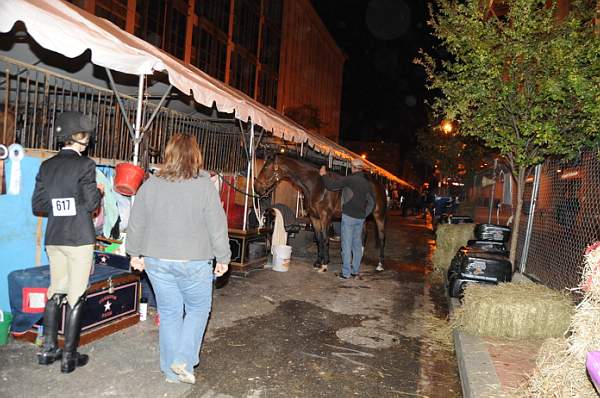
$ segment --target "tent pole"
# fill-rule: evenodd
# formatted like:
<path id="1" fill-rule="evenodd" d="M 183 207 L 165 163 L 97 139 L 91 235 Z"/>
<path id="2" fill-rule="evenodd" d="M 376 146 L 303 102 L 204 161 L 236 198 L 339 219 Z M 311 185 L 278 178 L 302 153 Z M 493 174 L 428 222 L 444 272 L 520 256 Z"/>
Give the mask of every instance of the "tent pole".
<path id="1" fill-rule="evenodd" d="M 301 198 L 301 190 L 298 189 L 297 192 L 296 207 L 296 209 L 295 214 L 297 219 L 299 215 L 300 204 Z M 300 151 L 300 157 L 302 158 L 303 156 L 304 142 L 301 142 Z"/>
<path id="2" fill-rule="evenodd" d="M 134 129 L 129 120 L 127 115 L 123 101 L 119 94 L 111 71 L 109 68 L 105 68 L 105 70 L 109 79 L 110 86 L 114 93 L 122 115 L 132 139 L 135 139 Z"/>
<path id="3" fill-rule="evenodd" d="M 243 231 L 247 231 L 247 223 L 248 201 L 248 197 L 250 189 L 251 172 L 254 154 L 254 125 L 252 121 L 250 121 L 250 135 L 248 149 L 248 161 L 246 179 L 246 185 L 244 203 Z"/>
<path id="4" fill-rule="evenodd" d="M 139 146 L 142 126 L 141 125 L 142 113 L 143 93 L 144 89 L 145 75 L 139 75 L 138 93 L 136 114 L 135 127 L 134 125 L 135 132 L 134 143 L 133 163 L 136 167 L 139 162 Z"/>

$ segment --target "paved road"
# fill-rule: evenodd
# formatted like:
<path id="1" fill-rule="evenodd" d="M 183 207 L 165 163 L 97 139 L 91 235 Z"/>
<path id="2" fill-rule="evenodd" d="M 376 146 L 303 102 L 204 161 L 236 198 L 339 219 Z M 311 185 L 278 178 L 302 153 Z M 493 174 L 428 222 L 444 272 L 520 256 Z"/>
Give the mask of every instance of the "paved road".
<path id="1" fill-rule="evenodd" d="M 443 292 L 425 282 L 425 276 L 430 269 L 431 233 L 421 219 L 391 217 L 387 241 L 388 271 L 375 274 L 376 254 L 373 242 L 369 240 L 362 281 L 338 281 L 334 274 L 339 268 L 339 244 L 331 244 L 332 262 L 329 273 L 316 273 L 311 266 L 314 248 L 299 249 L 301 237 L 296 238 L 294 260 L 288 273 L 261 271 L 246 279 L 233 279 L 229 285 L 217 292 L 213 314 L 197 374 L 202 383 L 195 388 L 194 395 L 209 396 L 213 393 L 237 397 L 387 397 L 410 396 L 448 397 L 461 396 L 455 361 L 452 353 L 441 349 L 430 339 L 431 317 L 443 318 L 447 314 Z"/>
<path id="2" fill-rule="evenodd" d="M 61 375 L 58 364 L 46 367 L 35 364 L 36 346 L 16 341 L 0 348 L 0 397 L 46 397 L 50 398 L 93 397 L 244 397 L 454 397 L 461 396 L 454 354 L 439 347 L 432 335 L 446 311 L 443 292 L 427 283 L 425 275 L 430 268 L 430 253 L 433 236 L 420 219 L 392 216 L 388 230 L 387 271 L 375 274 L 376 255 L 372 239 L 368 244 L 362 281 L 338 281 L 332 272 L 339 269 L 339 244 L 331 243 L 331 271 L 320 275 L 311 268 L 315 246 L 302 244 L 304 236 L 297 237 L 290 271 L 283 273 L 260 269 L 244 279 L 232 279 L 227 286 L 215 292 L 213 312 L 205 340 L 195 386 L 166 383 L 158 368 L 158 331 L 151 319 L 80 348 L 91 357 L 90 364 L 68 375 Z"/>

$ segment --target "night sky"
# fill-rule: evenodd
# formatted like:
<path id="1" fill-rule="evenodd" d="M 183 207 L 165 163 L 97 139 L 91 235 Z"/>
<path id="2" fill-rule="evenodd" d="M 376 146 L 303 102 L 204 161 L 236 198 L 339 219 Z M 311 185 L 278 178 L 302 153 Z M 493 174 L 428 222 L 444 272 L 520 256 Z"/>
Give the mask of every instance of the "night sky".
<path id="1" fill-rule="evenodd" d="M 342 110 L 340 130 L 340 140 L 380 140 L 406 143 L 406 152 L 415 145 L 414 134 L 415 130 L 426 123 L 426 113 L 424 99 L 429 95 L 425 87 L 425 75 L 422 68 L 412 63 L 420 48 L 430 49 L 433 39 L 429 36 L 427 0 L 312 0 L 313 5 L 338 45 L 348 56 L 345 66 L 342 99 Z"/>

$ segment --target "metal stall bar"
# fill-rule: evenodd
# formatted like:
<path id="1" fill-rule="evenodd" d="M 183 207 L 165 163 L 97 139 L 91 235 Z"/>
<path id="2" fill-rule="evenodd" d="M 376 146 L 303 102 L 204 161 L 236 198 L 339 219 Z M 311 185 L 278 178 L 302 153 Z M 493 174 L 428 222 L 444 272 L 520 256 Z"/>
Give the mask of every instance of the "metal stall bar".
<path id="1" fill-rule="evenodd" d="M 536 205 L 539 189 L 541 174 L 542 164 L 540 164 L 535 167 L 535 172 L 532 195 L 531 196 L 531 200 L 530 209 L 528 217 L 526 233 L 524 245 L 522 250 L 520 262 L 519 269 L 522 274 L 525 272 L 532 231 L 535 211 Z"/>
<path id="2" fill-rule="evenodd" d="M 244 203 L 243 227 L 243 231 L 247 231 L 247 225 L 248 199 L 250 192 L 250 185 L 252 165 L 252 159 L 254 155 L 254 123 L 250 120 L 250 133 L 248 149 L 248 161 L 246 179 L 246 183 Z"/>

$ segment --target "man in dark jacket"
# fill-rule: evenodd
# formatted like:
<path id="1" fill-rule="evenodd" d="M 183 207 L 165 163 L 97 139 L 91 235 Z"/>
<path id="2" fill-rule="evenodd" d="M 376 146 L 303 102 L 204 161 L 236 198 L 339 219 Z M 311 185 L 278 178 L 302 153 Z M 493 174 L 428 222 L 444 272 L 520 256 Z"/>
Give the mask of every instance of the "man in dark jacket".
<path id="1" fill-rule="evenodd" d="M 375 206 L 375 196 L 370 182 L 363 171 L 364 163 L 359 159 L 354 159 L 351 164 L 352 174 L 341 178 L 332 178 L 328 176 L 325 166 L 321 167 L 320 174 L 327 189 L 333 191 L 342 190 L 342 210 L 341 233 L 342 258 L 343 262 L 342 272 L 337 276 L 341 279 L 348 279 L 352 277 L 358 277 L 363 253 L 363 230 L 366 217 L 372 212 Z"/>
<path id="2" fill-rule="evenodd" d="M 86 291 L 93 259 L 95 235 L 91 214 L 100 204 L 103 187 L 96 184 L 96 170 L 94 161 L 81 154 L 87 147 L 94 129 L 90 118 L 79 112 L 64 112 L 55 120 L 55 135 L 64 146 L 57 155 L 43 162 L 37 175 L 35 188 L 32 199 L 32 208 L 34 213 L 47 215 L 48 219 L 45 237 L 45 243 L 50 265 L 50 283 L 44 315 L 44 343 L 38 355 L 38 363 L 46 366 L 61 359 L 61 372 L 69 373 L 79 366 L 84 366 L 88 361 L 88 356 L 77 352 Z M 62 305 L 67 305 L 65 329 L 64 351 L 59 349 L 57 343 L 57 335 Z"/>

